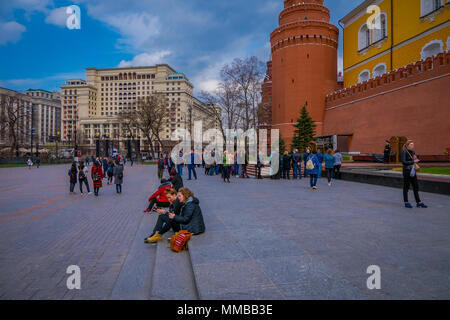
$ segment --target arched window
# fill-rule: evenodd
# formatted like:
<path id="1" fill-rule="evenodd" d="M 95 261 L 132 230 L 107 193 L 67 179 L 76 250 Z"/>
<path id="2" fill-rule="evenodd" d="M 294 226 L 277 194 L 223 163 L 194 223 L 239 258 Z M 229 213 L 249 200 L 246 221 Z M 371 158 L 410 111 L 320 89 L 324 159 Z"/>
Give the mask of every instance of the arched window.
<path id="1" fill-rule="evenodd" d="M 359 75 L 358 79 L 358 83 L 361 83 L 369 80 L 370 78 L 370 72 L 369 70 L 366 70 L 362 71 Z"/>
<path id="2" fill-rule="evenodd" d="M 421 15 L 422 17 L 427 15 L 437 10 L 443 6 L 443 0 L 421 0 Z"/>
<path id="3" fill-rule="evenodd" d="M 371 43 L 370 38 L 370 31 L 366 23 L 360 28 L 358 38 L 358 47 L 359 51 L 364 49 L 368 47 L 370 44 Z"/>
<path id="4" fill-rule="evenodd" d="M 423 47 L 421 54 L 421 59 L 424 60 L 428 58 L 428 57 L 432 57 L 442 52 L 443 52 L 443 42 L 440 40 L 435 40 L 433 41 L 432 41 Z"/>
<path id="5" fill-rule="evenodd" d="M 377 18 L 376 17 L 374 21 L 373 36 L 373 41 L 374 43 L 383 39 L 388 36 L 387 35 L 387 15 L 384 13 L 380 13 Z M 377 27 L 379 26 L 380 28 Z"/>
<path id="6" fill-rule="evenodd" d="M 381 76 L 386 73 L 387 68 L 385 63 L 379 63 L 373 70 L 373 78 L 375 78 Z"/>

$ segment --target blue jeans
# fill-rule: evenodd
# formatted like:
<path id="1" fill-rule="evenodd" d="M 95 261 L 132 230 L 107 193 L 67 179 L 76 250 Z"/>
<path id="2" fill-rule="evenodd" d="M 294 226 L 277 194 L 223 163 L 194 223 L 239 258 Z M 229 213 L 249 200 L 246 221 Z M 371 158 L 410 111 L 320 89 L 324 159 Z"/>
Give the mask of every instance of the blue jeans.
<path id="1" fill-rule="evenodd" d="M 195 180 L 196 178 L 197 180 L 197 173 L 196 175 L 195 165 L 193 164 L 188 164 L 188 179 L 191 180 L 192 178 L 192 171 L 194 175 Z"/>
<path id="2" fill-rule="evenodd" d="M 220 166 L 218 165 L 216 165 L 215 170 L 215 174 L 218 175 L 220 171 Z"/>
<path id="3" fill-rule="evenodd" d="M 116 192 L 118 193 L 122 193 L 122 185 L 120 184 L 116 184 Z"/>
<path id="4" fill-rule="evenodd" d="M 316 174 L 311 174 L 310 177 L 310 186 L 313 187 L 317 185 L 317 181 L 318 177 Z"/>
<path id="5" fill-rule="evenodd" d="M 322 163 L 320 163 L 318 171 L 318 179 L 320 179 L 322 175 L 322 169 L 323 171 Z"/>
<path id="6" fill-rule="evenodd" d="M 178 174 L 181 176 L 183 175 L 183 166 L 182 164 L 178 164 L 177 167 Z"/>
<path id="7" fill-rule="evenodd" d="M 298 175 L 300 180 L 302 178 L 301 165 L 302 164 L 298 165 L 297 163 L 293 163 L 293 175 L 294 179 L 298 179 L 297 178 Z"/>
<path id="8" fill-rule="evenodd" d="M 235 175 L 238 176 L 239 174 L 239 164 L 234 164 L 235 171 Z"/>
<path id="9" fill-rule="evenodd" d="M 215 167 L 213 166 L 211 166 L 209 170 L 209 175 L 212 176 L 214 175 L 215 171 Z"/>

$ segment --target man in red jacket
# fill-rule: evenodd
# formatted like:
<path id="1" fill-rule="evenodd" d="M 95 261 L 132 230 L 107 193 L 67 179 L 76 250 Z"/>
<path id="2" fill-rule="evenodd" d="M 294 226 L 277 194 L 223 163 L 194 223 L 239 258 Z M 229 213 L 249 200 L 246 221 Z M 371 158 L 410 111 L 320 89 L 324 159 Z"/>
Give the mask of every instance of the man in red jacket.
<path id="1" fill-rule="evenodd" d="M 153 206 L 156 204 L 157 207 L 169 207 L 170 203 L 167 197 L 165 192 L 167 188 L 172 188 L 172 184 L 168 181 L 164 179 L 161 180 L 161 184 L 158 188 L 157 191 L 152 194 L 148 200 L 149 204 L 148 208 L 144 211 L 144 213 L 148 213 L 152 212 Z"/>

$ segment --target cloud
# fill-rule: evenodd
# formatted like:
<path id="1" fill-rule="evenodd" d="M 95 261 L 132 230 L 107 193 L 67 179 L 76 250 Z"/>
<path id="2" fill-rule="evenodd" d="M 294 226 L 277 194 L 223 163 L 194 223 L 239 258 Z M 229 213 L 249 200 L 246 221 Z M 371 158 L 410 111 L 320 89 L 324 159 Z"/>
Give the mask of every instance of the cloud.
<path id="1" fill-rule="evenodd" d="M 127 61 L 123 60 L 119 63 L 118 67 L 127 67 L 154 66 L 152 65 L 167 62 L 163 60 L 168 56 L 171 55 L 171 51 L 165 50 L 163 51 L 156 52 L 152 54 L 147 53 L 143 53 L 135 56 L 131 61 Z"/>
<path id="2" fill-rule="evenodd" d="M 19 41 L 21 39 L 22 35 L 26 30 L 25 26 L 22 25 L 14 21 L 9 21 L 11 22 L 3 22 L 5 23 L 0 22 L 0 45 L 5 45 L 8 43 L 15 43 Z"/>
<path id="3" fill-rule="evenodd" d="M 48 90 L 60 90 L 59 86 L 63 84 L 67 79 L 82 79 L 86 76 L 84 71 L 79 72 L 65 73 L 61 73 L 48 76 L 44 77 L 34 78 L 10 79 L 4 80 L 0 80 L 0 87 L 9 88 L 13 90 L 22 91 L 26 90 L 30 88 L 51 88 Z M 58 84 L 55 86 L 55 82 Z"/>
<path id="4" fill-rule="evenodd" d="M 45 23 L 55 25 L 61 27 L 65 27 L 68 15 L 66 13 L 66 8 L 68 7 L 62 7 L 51 10 L 45 19 Z"/>

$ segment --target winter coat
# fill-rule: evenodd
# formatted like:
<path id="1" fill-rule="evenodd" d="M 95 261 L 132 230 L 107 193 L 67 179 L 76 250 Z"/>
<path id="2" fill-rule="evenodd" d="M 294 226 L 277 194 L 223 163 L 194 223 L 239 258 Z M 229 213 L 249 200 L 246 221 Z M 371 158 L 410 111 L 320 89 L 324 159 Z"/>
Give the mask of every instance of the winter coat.
<path id="1" fill-rule="evenodd" d="M 174 189 L 177 191 L 181 188 L 183 187 L 183 181 L 180 175 L 178 173 L 174 175 L 173 178 L 170 179 L 170 181 L 172 184 Z"/>
<path id="2" fill-rule="evenodd" d="M 325 168 L 330 169 L 334 168 L 335 159 L 333 155 L 327 153 L 324 158 L 325 162 Z"/>
<path id="3" fill-rule="evenodd" d="M 100 188 L 102 187 L 102 183 L 103 175 L 102 166 L 98 165 L 94 165 L 91 170 L 91 177 L 93 181 L 94 188 Z M 94 175 L 96 172 L 98 176 L 98 180 L 96 180 L 94 179 Z"/>
<path id="4" fill-rule="evenodd" d="M 285 170 L 290 169 L 292 165 L 291 160 L 291 156 L 287 155 L 284 155 L 283 158 L 283 167 Z"/>
<path id="5" fill-rule="evenodd" d="M 401 161 L 403 165 L 403 174 L 404 176 L 408 176 L 410 175 L 415 163 L 414 161 L 415 153 L 413 150 L 407 150 L 403 149 L 401 155 Z"/>
<path id="6" fill-rule="evenodd" d="M 83 168 L 80 167 L 78 176 L 80 181 L 84 181 L 84 179 L 88 179 L 89 172 L 87 167 L 85 166 L 83 166 Z"/>
<path id="7" fill-rule="evenodd" d="M 186 230 L 196 235 L 200 234 L 205 232 L 205 226 L 201 209 L 199 205 L 199 199 L 195 198 L 189 198 L 187 202 L 182 206 L 180 215 L 174 217 L 174 221 L 180 224 L 180 228 L 183 230 Z"/>
<path id="8" fill-rule="evenodd" d="M 321 165 L 318 160 L 317 156 L 313 155 L 315 154 L 310 154 L 308 157 L 306 162 L 308 162 L 310 160 L 312 161 L 314 165 L 314 169 L 310 170 L 306 169 L 306 172 L 308 174 L 318 175 L 319 171 L 319 168 L 321 168 Z M 306 168 L 306 166 L 304 167 Z"/>
<path id="9" fill-rule="evenodd" d="M 322 164 L 324 160 L 324 156 L 321 154 L 323 153 L 317 152 L 316 157 L 317 157 L 320 164 Z"/>
<path id="10" fill-rule="evenodd" d="M 293 153 L 292 158 L 293 163 L 301 163 L 302 159 L 302 156 L 298 153 Z"/>
<path id="11" fill-rule="evenodd" d="M 78 171 L 76 167 L 77 166 L 72 166 L 70 170 L 71 170 L 70 183 L 75 183 L 73 184 L 77 183 L 77 179 Z"/>
<path id="12" fill-rule="evenodd" d="M 341 154 L 339 153 L 335 153 L 334 157 L 335 159 L 335 164 L 334 164 L 335 166 L 343 164 L 342 163 L 343 159 Z"/>
<path id="13" fill-rule="evenodd" d="M 170 182 L 166 182 L 158 187 L 157 191 L 152 194 L 148 199 L 149 203 L 152 199 L 156 198 L 156 200 L 160 202 L 164 202 L 168 203 L 169 201 L 165 193 L 165 190 L 168 188 L 172 188 L 172 184 Z"/>
<path id="14" fill-rule="evenodd" d="M 122 165 L 118 165 L 114 167 L 113 172 L 114 180 L 114 184 L 119 185 L 123 184 L 123 179 L 124 169 Z M 120 176 L 121 174 L 121 178 Z"/>

